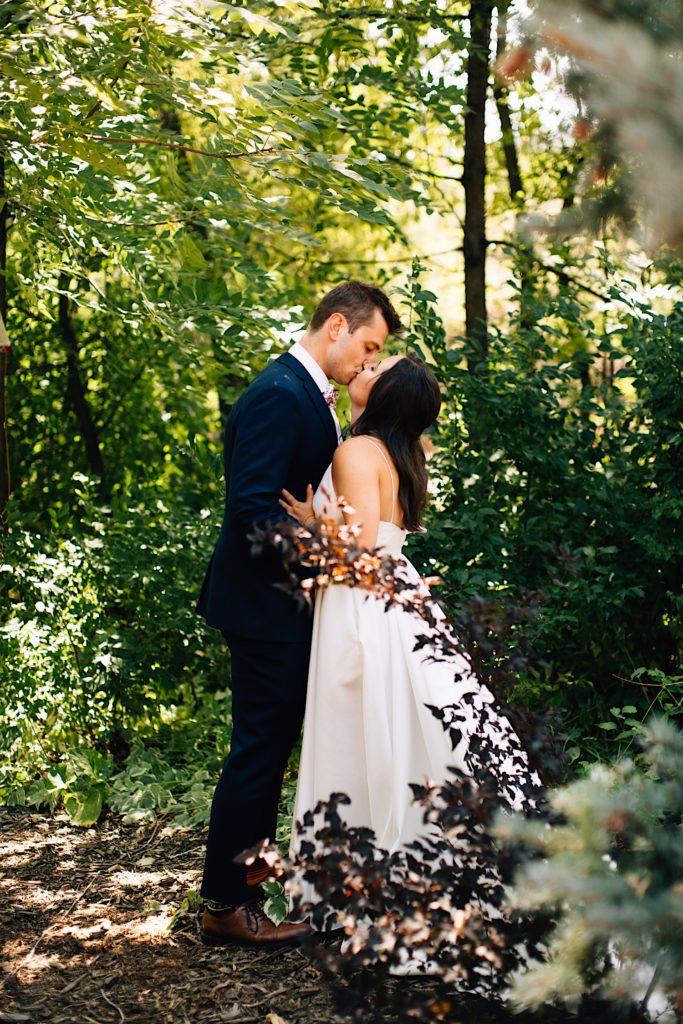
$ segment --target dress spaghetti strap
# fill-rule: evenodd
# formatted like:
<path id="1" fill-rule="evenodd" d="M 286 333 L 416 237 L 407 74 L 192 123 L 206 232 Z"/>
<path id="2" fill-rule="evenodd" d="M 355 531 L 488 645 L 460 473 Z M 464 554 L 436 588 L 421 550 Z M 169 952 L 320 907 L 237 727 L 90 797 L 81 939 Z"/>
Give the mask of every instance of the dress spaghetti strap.
<path id="1" fill-rule="evenodd" d="M 389 474 L 391 484 L 392 492 L 391 524 L 398 526 L 398 524 L 394 523 L 395 501 L 395 487 L 393 475 L 390 462 L 382 447 L 368 435 L 360 435 L 370 442 L 381 454 L 386 464 Z"/>

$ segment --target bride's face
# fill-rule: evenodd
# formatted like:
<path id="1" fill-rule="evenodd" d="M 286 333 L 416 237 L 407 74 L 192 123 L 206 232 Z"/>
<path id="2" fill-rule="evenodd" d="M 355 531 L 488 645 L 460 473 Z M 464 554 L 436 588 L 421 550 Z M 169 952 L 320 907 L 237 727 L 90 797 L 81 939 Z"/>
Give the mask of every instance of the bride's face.
<path id="1" fill-rule="evenodd" d="M 348 385 L 348 392 L 353 404 L 362 411 L 366 405 L 371 388 L 378 377 L 392 367 L 403 357 L 398 355 L 386 357 L 379 362 L 367 362 L 361 371 Z"/>

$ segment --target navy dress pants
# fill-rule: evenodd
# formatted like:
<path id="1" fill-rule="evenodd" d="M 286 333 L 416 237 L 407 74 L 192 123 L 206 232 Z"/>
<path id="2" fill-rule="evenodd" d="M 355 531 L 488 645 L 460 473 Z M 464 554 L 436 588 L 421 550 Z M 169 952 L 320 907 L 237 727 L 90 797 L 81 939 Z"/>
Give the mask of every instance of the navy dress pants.
<path id="1" fill-rule="evenodd" d="M 290 753 L 299 736 L 304 716 L 311 641 L 288 643 L 249 639 L 225 635 L 232 661 L 231 685 L 233 726 L 230 749 L 213 798 L 201 894 L 204 898 L 230 905 L 241 904 L 248 896 L 245 866 L 233 863 L 236 856 L 265 838 L 275 841 L 278 806 L 284 773 Z"/>

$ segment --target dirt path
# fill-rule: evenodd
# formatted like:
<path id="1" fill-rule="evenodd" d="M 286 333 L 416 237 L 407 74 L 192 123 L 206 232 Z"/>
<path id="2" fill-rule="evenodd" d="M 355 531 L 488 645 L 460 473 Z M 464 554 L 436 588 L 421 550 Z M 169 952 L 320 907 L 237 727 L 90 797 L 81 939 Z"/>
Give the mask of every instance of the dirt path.
<path id="1" fill-rule="evenodd" d="M 93 829 L 76 829 L 63 814 L 54 816 L 16 808 L 0 808 L 0 943 L 3 977 L 0 982 L 0 1023 L 59 1024 L 63 1022 L 191 1022 L 197 1024 L 264 1022 L 271 1024 L 320 1024 L 343 1019 L 334 1015 L 329 993 L 311 959 L 296 949 L 262 954 L 206 948 L 195 938 L 189 914 L 180 932 L 168 932 L 169 921 L 189 890 L 198 888 L 204 841 L 202 833 L 173 831 L 160 824 L 139 828 L 123 825 L 112 816 Z"/>

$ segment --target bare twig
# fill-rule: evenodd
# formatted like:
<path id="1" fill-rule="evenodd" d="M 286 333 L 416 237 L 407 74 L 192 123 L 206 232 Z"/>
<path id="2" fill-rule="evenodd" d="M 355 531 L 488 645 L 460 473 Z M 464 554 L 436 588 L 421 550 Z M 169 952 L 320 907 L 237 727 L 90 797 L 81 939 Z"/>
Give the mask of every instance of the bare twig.
<path id="1" fill-rule="evenodd" d="M 214 159 L 229 160 L 243 158 L 253 158 L 267 153 L 276 152 L 287 152 L 275 146 L 262 148 L 251 151 L 223 152 L 209 151 L 177 143 L 173 143 L 155 139 L 139 137 L 119 137 L 107 136 L 85 133 L 75 137 L 97 142 L 105 142 L 116 145 L 147 145 L 206 156 Z M 40 146 L 49 146 L 58 148 L 58 144 L 46 139 L 34 139 L 32 144 Z"/>
<path id="2" fill-rule="evenodd" d="M 137 848 L 136 854 L 137 853 L 151 845 L 155 838 L 160 825 L 162 822 L 162 818 L 161 816 L 157 818 L 152 831 L 152 834 L 148 840 Z"/>
<path id="3" fill-rule="evenodd" d="M 388 259 L 347 259 L 326 261 L 316 264 L 319 266 L 354 265 L 398 264 L 411 262 L 415 258 L 415 254 L 407 257 L 399 257 Z M 430 254 L 419 254 L 419 259 L 424 260 L 430 260 L 438 256 L 446 255 L 462 251 L 462 247 L 450 247 L 449 249 Z"/>
<path id="4" fill-rule="evenodd" d="M 262 998 L 250 1003 L 244 1003 L 243 1005 L 245 1009 L 253 1009 L 289 991 L 291 986 L 283 986 L 275 990 L 267 992 Z"/>
<path id="5" fill-rule="evenodd" d="M 86 971 L 70 982 L 61 989 L 57 990 L 59 995 L 63 995 L 74 990 L 82 981 L 84 978 L 88 977 L 88 972 Z"/>
<path id="6" fill-rule="evenodd" d="M 109 998 L 102 987 L 99 990 L 102 997 L 107 1003 L 117 1010 L 120 1015 L 122 1021 L 125 1021 L 125 1016 L 119 1005 Z"/>
<path id="7" fill-rule="evenodd" d="M 412 163 L 387 154 L 386 157 L 388 162 L 392 163 L 410 170 L 417 176 L 426 176 L 435 179 L 449 181 L 457 184 L 462 185 L 462 177 L 437 173 L 425 168 L 415 167 Z"/>
<path id="8" fill-rule="evenodd" d="M 644 687 L 653 687 L 661 690 L 663 688 L 661 683 L 644 682 L 640 680 L 636 680 L 623 677 L 614 673 L 614 677 L 621 682 Z"/>
<path id="9" fill-rule="evenodd" d="M 390 20 L 392 15 L 403 21 L 428 23 L 430 19 L 428 15 L 412 14 L 407 14 L 402 11 L 394 11 L 387 8 L 381 9 L 365 8 L 348 9 L 344 10 L 338 9 L 319 12 L 330 18 L 336 18 L 342 20 L 349 20 L 361 18 Z M 464 20 L 469 16 L 467 14 L 451 13 L 439 13 L 440 19 L 453 21 Z"/>
<path id="10" fill-rule="evenodd" d="M 608 297 L 589 286 L 581 282 L 566 272 L 565 267 L 556 267 L 551 264 L 547 264 L 530 252 L 528 248 L 517 243 L 511 240 L 487 239 L 487 245 L 499 245 L 520 250 L 539 267 L 559 277 L 564 283 L 568 283 L 573 285 L 579 289 L 605 302 L 610 301 Z"/>

